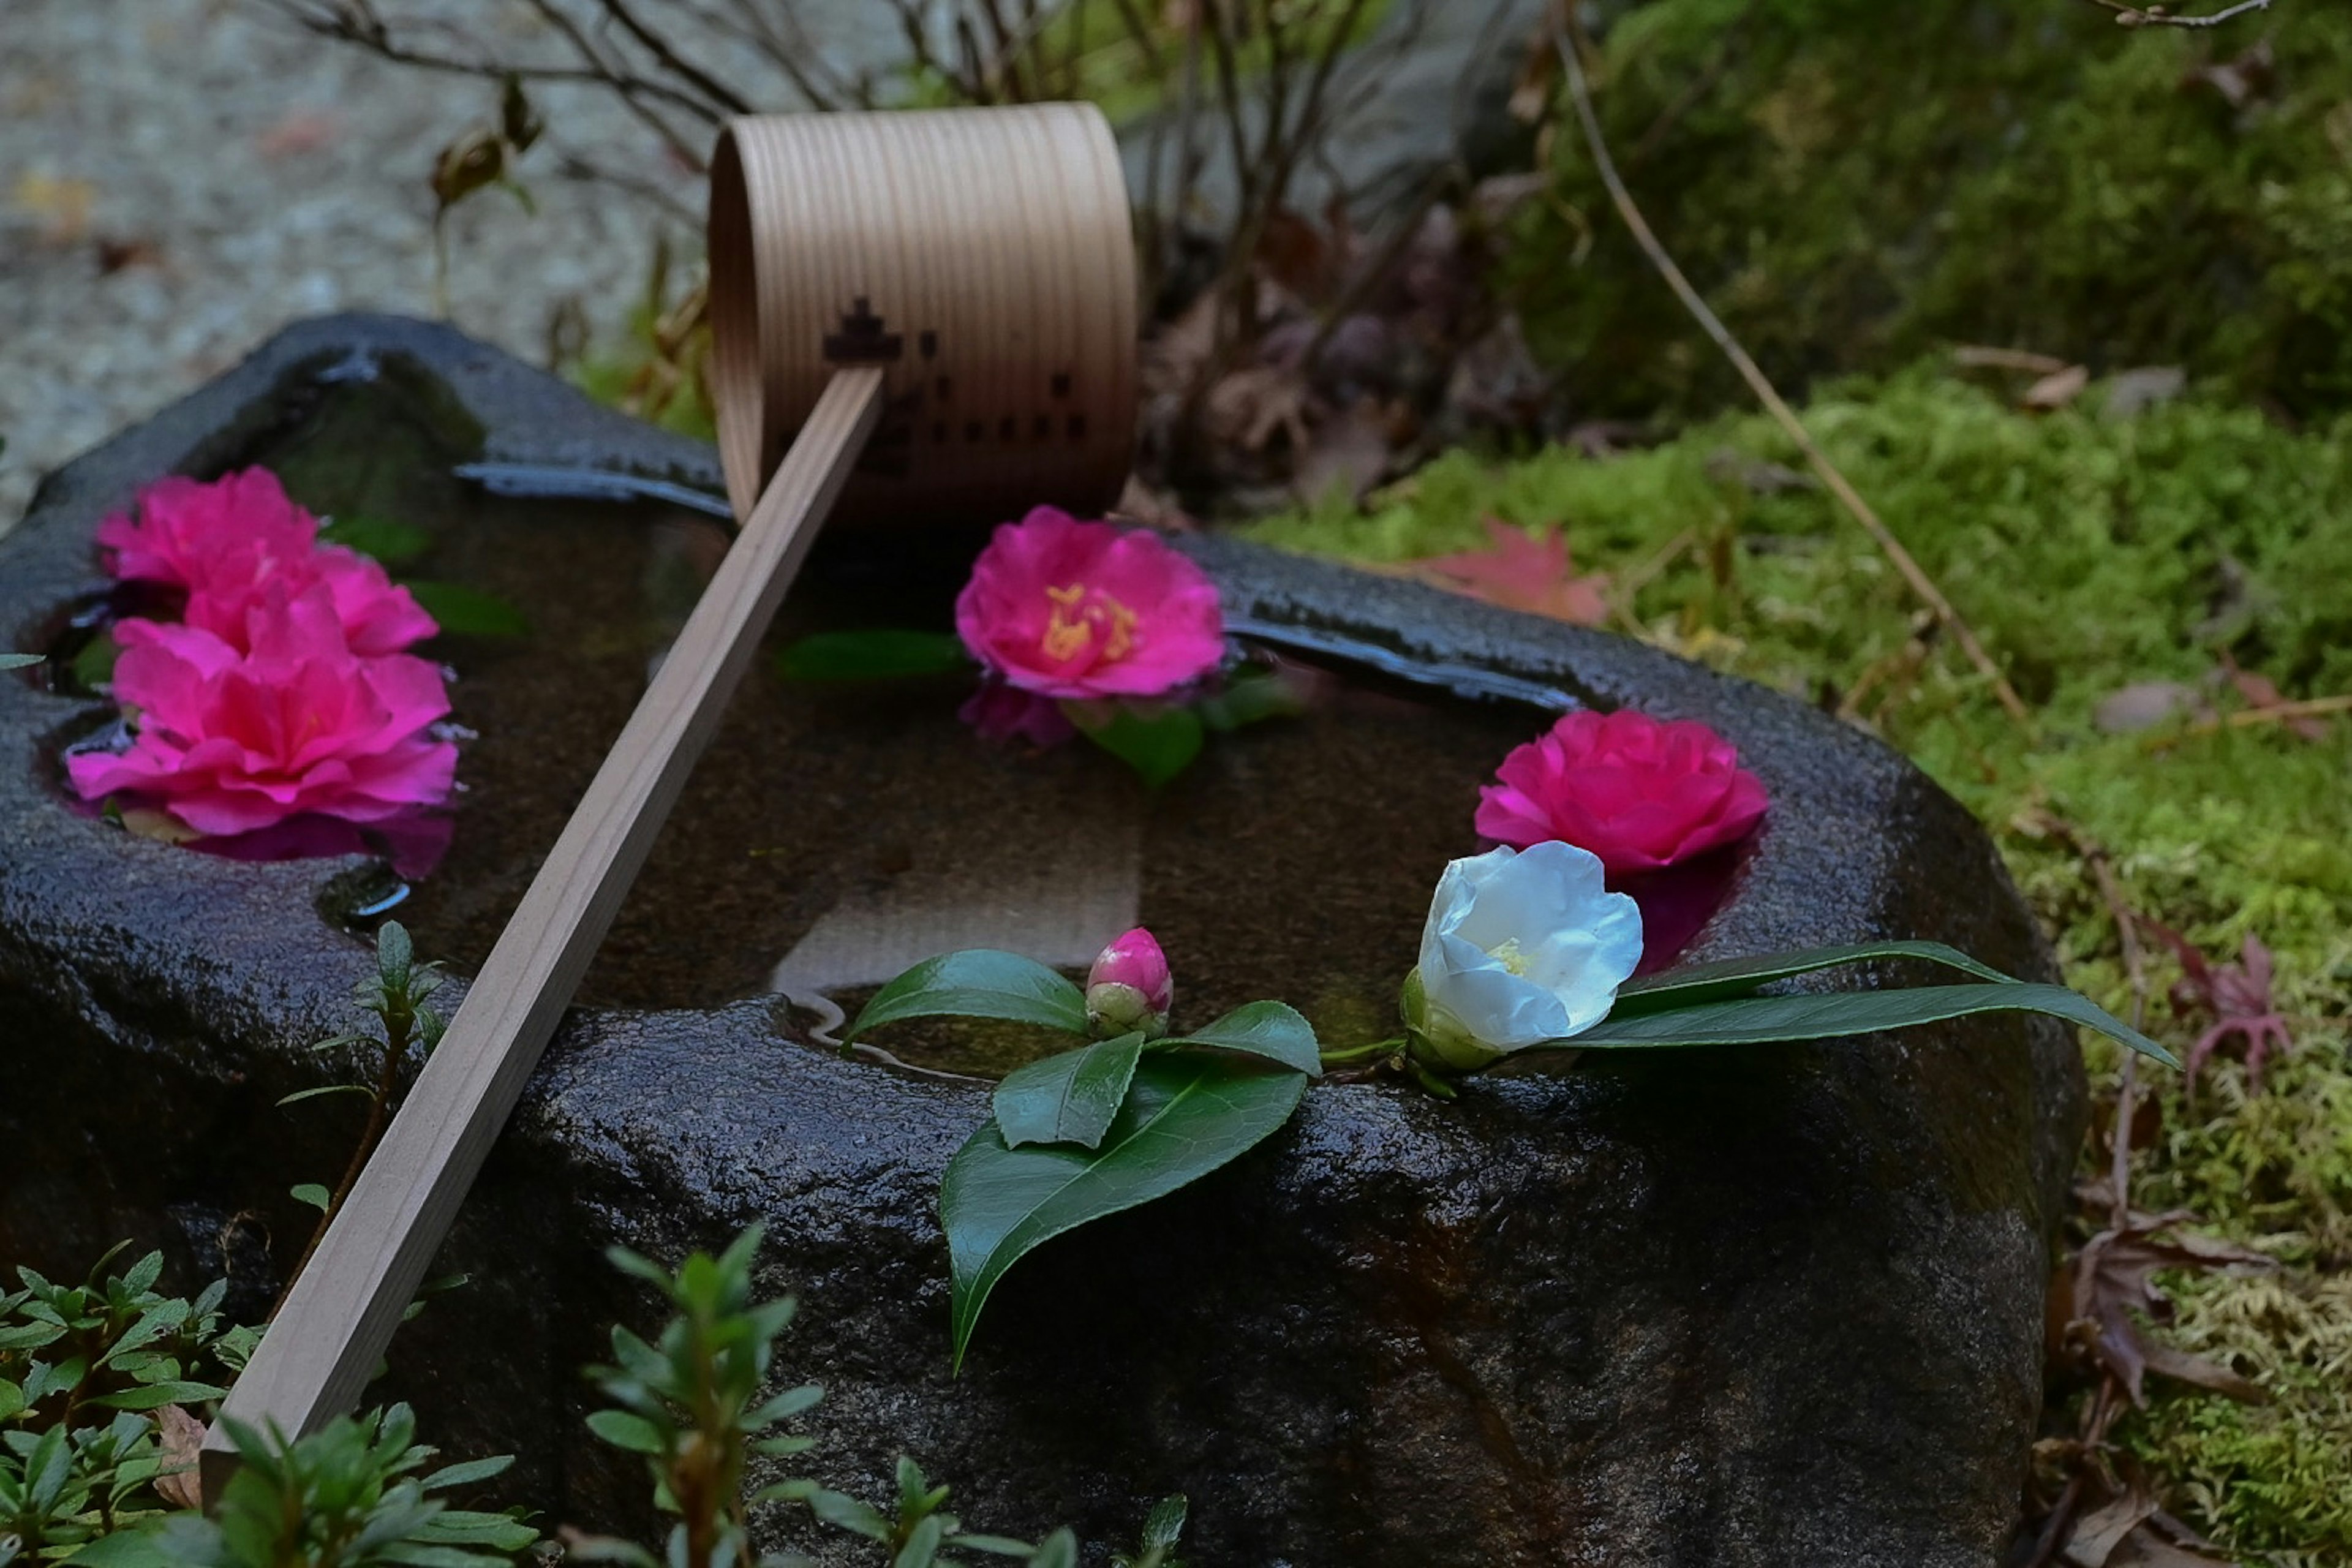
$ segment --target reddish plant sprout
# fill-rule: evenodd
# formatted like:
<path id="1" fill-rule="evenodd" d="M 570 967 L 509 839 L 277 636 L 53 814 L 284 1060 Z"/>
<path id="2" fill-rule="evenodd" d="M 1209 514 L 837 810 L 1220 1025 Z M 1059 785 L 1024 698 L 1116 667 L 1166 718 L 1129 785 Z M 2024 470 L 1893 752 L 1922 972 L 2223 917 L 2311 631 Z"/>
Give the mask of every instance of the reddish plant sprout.
<path id="1" fill-rule="evenodd" d="M 2242 1042 L 2251 1092 L 2261 1093 L 2263 1065 L 2273 1047 L 2283 1054 L 2294 1046 L 2288 1024 L 2273 1002 L 2272 953 L 2251 931 L 2243 937 L 2240 962 L 2215 963 L 2197 946 L 2157 921 L 2142 920 L 2141 924 L 2172 948 L 2182 965 L 2184 974 L 2168 991 L 2175 1011 L 2185 1017 L 2209 1014 L 2214 1021 L 2193 1043 L 2185 1056 L 2185 1081 L 2192 1091 L 2200 1065 L 2232 1037 Z"/>

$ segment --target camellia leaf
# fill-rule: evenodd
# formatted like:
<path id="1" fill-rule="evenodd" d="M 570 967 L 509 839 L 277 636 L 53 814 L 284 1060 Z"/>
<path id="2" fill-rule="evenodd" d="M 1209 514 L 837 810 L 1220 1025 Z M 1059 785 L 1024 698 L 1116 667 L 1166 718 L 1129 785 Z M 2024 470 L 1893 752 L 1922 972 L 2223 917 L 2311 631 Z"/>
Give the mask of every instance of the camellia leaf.
<path id="1" fill-rule="evenodd" d="M 1150 716 L 1123 704 L 1112 707 L 1106 715 L 1085 706 L 1065 704 L 1065 710 L 1077 728 L 1096 744 L 1131 766 L 1150 788 L 1160 788 L 1179 774 L 1196 758 L 1203 744 L 1204 731 L 1201 718 L 1189 708 L 1171 708 Z"/>
<path id="2" fill-rule="evenodd" d="M 1154 1043 L 1154 1049 L 1181 1047 L 1197 1047 L 1245 1054 L 1272 1061 L 1311 1077 L 1320 1076 L 1321 1067 L 1318 1043 L 1309 1022 L 1291 1006 L 1276 1001 L 1258 1001 L 1243 1005 L 1200 1030 Z"/>
<path id="3" fill-rule="evenodd" d="M 1066 1052 L 1017 1068 L 1001 1081 L 992 1100 L 996 1120 L 1007 1146 L 1017 1148 L 1029 1143 L 1075 1143 L 1091 1151 L 1097 1147 L 1125 1099 L 1143 1047 L 1143 1035 L 1134 1033 Z"/>
<path id="4" fill-rule="evenodd" d="M 953 1354 L 958 1368 L 989 1293 L 1013 1265 L 1036 1247 L 1077 1226 L 1163 1196 L 1228 1163 L 1281 1128 L 1304 1095 L 1307 1079 L 1299 1072 L 1264 1069 L 1211 1054 L 1154 1053 L 1139 1064 L 1128 1099 L 1096 1152 L 1045 1144 L 1011 1148 L 993 1121 L 975 1133 L 950 1161 L 941 1186 L 941 1215 L 951 1254 Z"/>
<path id="5" fill-rule="evenodd" d="M 408 564 L 430 552 L 435 538 L 425 529 L 388 520 L 362 515 L 336 518 L 322 525 L 319 534 L 323 542 L 341 546 L 372 558 L 387 567 Z"/>
<path id="6" fill-rule="evenodd" d="M 791 644 L 776 658 L 777 672 L 787 679 L 823 681 L 900 678 L 969 670 L 973 663 L 959 637 L 952 634 L 898 629 L 817 633 Z"/>
<path id="7" fill-rule="evenodd" d="M 1922 941 L 1889 941 L 1825 947 L 1766 956 L 1684 966 L 1629 982 L 1620 989 L 1611 1017 L 1628 1018 L 1642 1014 L 1712 1003 L 1750 994 L 1764 984 L 1819 970 L 1882 958 L 1911 958 L 1944 964 L 1996 983 L 2014 983 L 2012 978 L 1944 943 Z"/>
<path id="8" fill-rule="evenodd" d="M 437 622 L 443 634 L 494 637 L 526 637 L 531 633 L 529 620 L 516 606 L 497 595 L 462 584 L 428 580 L 407 580 L 404 584 L 421 607 Z"/>
<path id="9" fill-rule="evenodd" d="M 1034 960 L 996 950 L 977 949 L 955 952 L 922 962 L 884 985 L 862 1010 L 843 1039 L 851 1040 L 886 1024 L 918 1016 L 955 1016 L 998 1018 L 1035 1024 L 1084 1037 L 1088 1031 L 1083 991 L 1071 981 Z"/>
<path id="10" fill-rule="evenodd" d="M 1621 1018 L 1614 1014 L 1589 1030 L 1558 1043 L 1562 1047 L 1613 1048 L 1729 1045 L 1820 1040 L 1918 1026 L 1987 1012 L 2019 1011 L 2044 1014 L 2092 1028 L 2169 1067 L 2180 1065 L 2167 1049 L 2076 993 L 2057 985 L 2008 983 L 1744 998 Z"/>

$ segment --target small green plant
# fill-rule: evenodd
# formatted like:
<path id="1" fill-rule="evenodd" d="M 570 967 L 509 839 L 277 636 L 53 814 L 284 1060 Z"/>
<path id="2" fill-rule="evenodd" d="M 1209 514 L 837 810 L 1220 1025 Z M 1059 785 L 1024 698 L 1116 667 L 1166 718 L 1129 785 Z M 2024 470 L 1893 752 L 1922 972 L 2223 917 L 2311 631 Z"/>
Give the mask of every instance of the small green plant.
<path id="1" fill-rule="evenodd" d="M 175 1504 L 176 1479 L 186 1461 L 173 1453 L 164 1434 L 194 1425 L 181 1407 L 219 1397 L 257 1342 L 255 1331 L 227 1324 L 219 1310 L 226 1284 L 218 1281 L 194 1300 L 163 1297 L 153 1289 L 163 1267 L 161 1253 L 147 1254 L 120 1276 L 106 1273 L 116 1248 L 78 1286 L 56 1285 L 31 1268 L 17 1269 L 21 1289 L 0 1296 L 0 1565 L 53 1563 L 84 1550 L 96 1539 L 158 1516 Z"/>
<path id="2" fill-rule="evenodd" d="M 914 1459 L 899 1458 L 896 1500 L 880 1507 L 800 1477 L 746 1491 L 746 1470 L 752 1458 L 803 1454 L 812 1439 L 774 1428 L 820 1402 L 823 1388 L 808 1384 L 761 1398 L 776 1342 L 796 1311 L 791 1298 L 755 1304 L 751 1266 L 763 1235 L 754 1225 L 717 1258 L 698 1251 L 673 1274 L 624 1247 L 609 1253 L 616 1268 L 652 1285 L 676 1311 L 653 1342 L 616 1325 L 611 1335 L 616 1365 L 591 1368 L 589 1375 L 614 1405 L 589 1416 L 589 1426 L 605 1441 L 645 1457 L 658 1508 L 677 1518 L 659 1556 L 633 1542 L 599 1537 L 572 1544 L 573 1558 L 646 1568 L 786 1568 L 807 1560 L 793 1555 L 753 1556 L 747 1526 L 749 1509 L 768 1502 L 793 1502 L 833 1528 L 872 1541 L 888 1568 L 957 1568 L 953 1551 L 1016 1559 L 1032 1568 L 1076 1568 L 1076 1536 L 1063 1528 L 1038 1543 L 965 1531 L 959 1519 L 942 1510 L 950 1489 L 932 1483 Z M 1171 1497 L 1152 1511 L 1139 1554 L 1117 1560 L 1127 1568 L 1182 1568 L 1169 1553 L 1184 1522 L 1184 1500 Z"/>
<path id="3" fill-rule="evenodd" d="M 432 1494 L 492 1479 L 509 1466 L 509 1456 L 427 1468 L 438 1451 L 415 1442 L 414 1415 L 404 1404 L 352 1417 L 340 1417 L 320 1431 L 296 1442 L 234 1422 L 226 1424 L 242 1465 L 223 1492 L 216 1519 L 184 1511 L 142 1530 L 111 1535 L 73 1559 L 96 1568 L 500 1568 L 539 1538 L 515 1513 L 456 1510 Z"/>
<path id="4" fill-rule="evenodd" d="M 320 1221 L 299 1263 L 289 1276 L 288 1289 L 324 1236 L 328 1225 L 361 1173 L 383 1133 L 399 1093 L 411 1053 L 429 1054 L 446 1029 L 446 1019 L 425 1005 L 445 981 L 436 963 L 416 963 L 410 937 L 399 921 L 387 921 L 377 932 L 376 970 L 354 985 L 354 1005 L 378 1021 L 377 1032 L 339 1035 L 319 1042 L 312 1049 L 322 1051 L 373 1046 L 378 1050 L 373 1082 L 338 1083 L 300 1090 L 278 1101 L 280 1107 L 340 1094 L 361 1094 L 370 1100 L 369 1115 L 340 1180 L 331 1191 L 320 1184 L 304 1183 L 290 1189 L 292 1197 L 320 1211 Z"/>

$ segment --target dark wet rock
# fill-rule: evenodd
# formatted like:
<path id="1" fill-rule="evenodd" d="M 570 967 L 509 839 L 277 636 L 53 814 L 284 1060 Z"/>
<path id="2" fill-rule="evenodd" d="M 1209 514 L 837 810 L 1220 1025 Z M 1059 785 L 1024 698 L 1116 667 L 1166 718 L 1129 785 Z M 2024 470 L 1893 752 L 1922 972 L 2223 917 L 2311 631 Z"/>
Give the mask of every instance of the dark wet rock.
<path id="1" fill-rule="evenodd" d="M 1007 1279 L 961 1380 L 947 1374 L 947 1268 L 931 1204 L 944 1159 L 987 1114 L 983 1089 L 877 1071 L 784 1038 L 772 1000 L 692 1009 L 574 1011 L 436 1266 L 473 1276 L 403 1331 L 383 1394 L 414 1399 L 433 1438 L 457 1452 L 518 1451 L 513 1490 L 551 1520 L 647 1533 L 640 1470 L 581 1428 L 605 1323 L 650 1315 L 598 1256 L 614 1240 L 665 1258 L 765 1220 L 767 1279 L 804 1301 L 781 1370 L 827 1384 L 809 1469 L 874 1495 L 901 1448 L 954 1484 L 967 1521 L 1013 1533 L 1074 1522 L 1101 1557 L 1163 1492 L 1191 1494 L 1196 1561 L 1217 1564 L 1991 1564 L 2009 1531 L 2040 1393 L 2041 1306 L 2049 1241 L 2084 1113 L 2075 1048 L 2054 1025 L 1989 1019 L 1850 1044 L 1629 1058 L 1476 1083 L 1452 1107 L 1380 1086 L 1318 1088 L 1285 1135 L 1193 1191 L 1054 1244 Z M 309 1227 L 288 1186 L 332 1177 L 348 1151 L 346 1123 L 274 1102 L 337 1071 L 306 1044 L 345 1029 L 366 946 L 318 912 L 357 860 L 246 865 L 164 847 L 71 810 L 55 788 L 54 746 L 87 723 L 91 705 L 0 677 L 0 1258 L 73 1273 L 121 1237 L 168 1248 L 183 1282 L 227 1268 L 247 1313 L 262 1311 Z M 1696 953 L 1715 956 L 1885 935 L 1938 937 L 2019 973 L 2047 976 L 2052 963 L 1982 833 L 1957 805 L 1885 748 L 1794 701 L 1612 637 L 1517 617 L 1416 587 L 1213 539 L 1187 542 L 1240 609 L 1440 662 L 1465 661 L 1722 729 L 1772 790 L 1775 816 Z M 716 489 L 712 455 L 594 408 L 556 383 L 443 329 L 376 318 L 336 318 L 294 329 L 223 380 L 55 476 L 0 552 L 0 635 L 36 647 L 97 580 L 89 532 L 146 479 L 235 462 L 320 378 L 422 365 L 452 390 L 446 415 L 499 459 L 623 468 Z M 803 1533 L 782 1515 L 762 1525 L 781 1543 Z"/>

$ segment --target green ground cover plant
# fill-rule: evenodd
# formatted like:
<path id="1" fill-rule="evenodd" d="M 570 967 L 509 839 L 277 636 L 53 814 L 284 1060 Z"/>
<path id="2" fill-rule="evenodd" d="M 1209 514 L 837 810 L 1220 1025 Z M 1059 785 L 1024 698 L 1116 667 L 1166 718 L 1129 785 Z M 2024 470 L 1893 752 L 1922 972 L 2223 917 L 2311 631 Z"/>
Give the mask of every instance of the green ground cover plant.
<path id="1" fill-rule="evenodd" d="M 1884 374 L 1951 341 L 2029 349 L 2106 369 L 2171 363 L 2309 416 L 2352 399 L 2352 11 L 2298 4 L 2215 30 L 2124 29 L 2093 5 L 1936 0 L 1892 6 L 1867 0 L 1651 0 L 1615 16 L 1602 38 L 1595 89 L 1612 145 L 1659 234 L 1718 312 L 1785 390 L 1840 371 Z M 1532 206 L 1515 265 L 1531 345 L 1545 365 L 1564 369 L 1584 411 L 1642 418 L 1661 406 L 1710 412 L 1738 395 L 1729 370 L 1662 289 L 1610 209 L 1577 137 L 1557 139 L 1553 200 Z"/>
<path id="2" fill-rule="evenodd" d="M 2186 1277 L 2168 1286 L 2179 1314 L 2164 1337 L 2243 1373 L 2271 1396 L 2252 1405 L 2150 1380 L 2151 1407 L 2116 1428 L 2187 1513 L 2231 1549 L 2301 1568 L 2352 1553 L 2352 1091 L 2345 1022 L 2352 969 L 2352 721 L 2318 713 L 2294 723 L 2267 713 L 2231 673 L 2270 680 L 2289 702 L 2352 692 L 2352 420 L 2294 428 L 2218 394 L 2108 417 L 2104 385 L 2056 414 L 2032 415 L 1937 362 L 1820 389 L 1807 425 L 1969 618 L 2035 710 L 2032 732 L 2013 722 L 1835 502 L 1793 473 L 1787 438 L 1762 416 L 1720 416 L 1654 448 L 1601 459 L 1558 448 L 1508 462 L 1457 451 L 1357 508 L 1336 503 L 1262 521 L 1248 531 L 1282 547 L 1386 564 L 1487 547 L 1486 518 L 1530 529 L 1559 524 L 1579 570 L 1597 574 L 1616 628 L 1842 712 L 1906 752 L 1984 819 L 2059 947 L 2069 983 L 2127 1017 L 2132 997 L 2113 919 L 2081 847 L 2102 847 L 2131 910 L 2179 931 L 2219 961 L 2252 933 L 2275 954 L 2275 1001 L 2295 1040 L 2252 1093 L 2242 1066 L 2216 1060 L 2194 1082 L 2146 1075 L 2161 1125 L 2135 1138 L 2134 1207 L 2192 1210 L 2205 1227 L 2277 1259 L 2276 1270 Z M 2149 1031 L 2182 1052 L 2203 1027 L 2163 999 L 2180 965 L 2151 941 Z M 2121 1054 L 2090 1040 L 2095 1097 L 2112 1100 Z"/>

